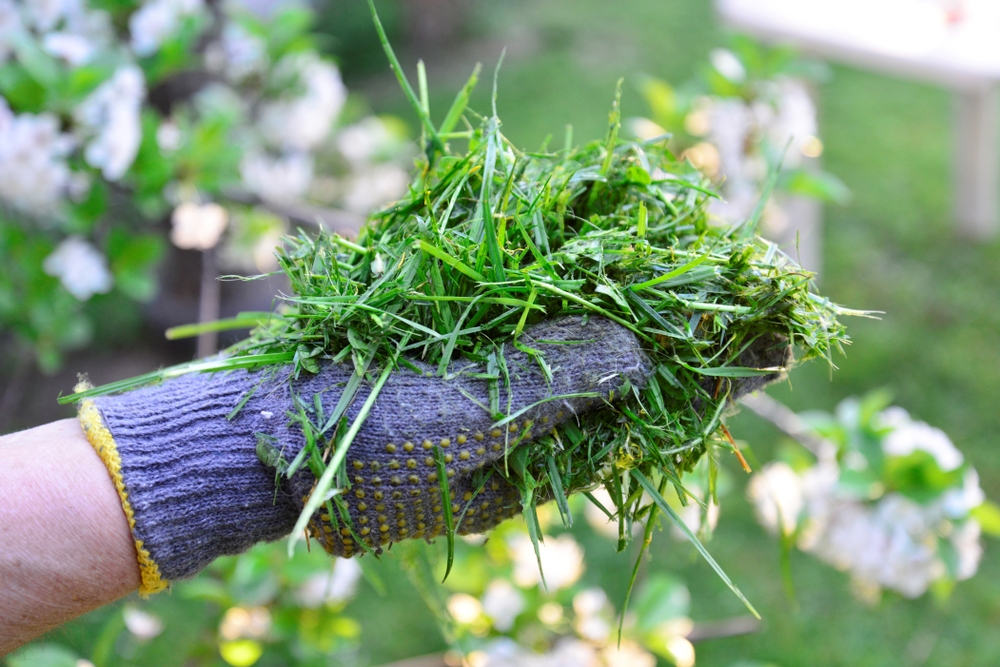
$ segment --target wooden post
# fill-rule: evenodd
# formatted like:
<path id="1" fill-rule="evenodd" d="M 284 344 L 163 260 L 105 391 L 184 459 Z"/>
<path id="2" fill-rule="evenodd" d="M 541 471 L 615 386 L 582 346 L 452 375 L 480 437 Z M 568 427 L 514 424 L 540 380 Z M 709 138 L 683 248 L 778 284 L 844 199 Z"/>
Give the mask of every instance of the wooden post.
<path id="1" fill-rule="evenodd" d="M 997 89 L 994 85 L 983 88 L 956 92 L 956 101 L 954 152 L 954 210 L 959 233 L 967 237 L 980 240 L 994 238 L 1000 230 L 998 215 L 998 200 L 1000 185 L 1000 152 L 997 126 L 1000 122 Z"/>

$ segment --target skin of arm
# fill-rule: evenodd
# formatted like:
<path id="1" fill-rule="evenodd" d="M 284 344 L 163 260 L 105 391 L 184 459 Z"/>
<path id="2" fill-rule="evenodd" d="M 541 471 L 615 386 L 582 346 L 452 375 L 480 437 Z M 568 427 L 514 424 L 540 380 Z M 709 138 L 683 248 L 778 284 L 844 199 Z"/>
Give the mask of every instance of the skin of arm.
<path id="1" fill-rule="evenodd" d="M 66 419 L 0 438 L 0 657 L 66 621 L 125 596 L 139 587 L 140 577 L 134 542 L 119 497 L 105 466 L 90 445 L 76 419 Z"/>

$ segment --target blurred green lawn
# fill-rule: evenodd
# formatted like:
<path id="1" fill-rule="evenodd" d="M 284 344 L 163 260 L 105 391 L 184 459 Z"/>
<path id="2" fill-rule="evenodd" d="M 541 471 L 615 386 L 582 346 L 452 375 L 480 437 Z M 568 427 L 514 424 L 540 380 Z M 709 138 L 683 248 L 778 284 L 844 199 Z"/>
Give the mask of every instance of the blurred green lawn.
<path id="1" fill-rule="evenodd" d="M 996 243 L 973 244 L 954 237 L 951 222 L 951 100 L 946 91 L 836 66 L 831 80 L 819 89 L 824 166 L 851 187 L 853 203 L 825 209 L 823 292 L 850 307 L 886 311 L 881 321 L 859 320 L 848 322 L 855 342 L 832 375 L 818 362 L 795 371 L 791 383 L 770 392 L 794 408 L 832 410 L 841 398 L 885 386 L 917 417 L 944 429 L 978 469 L 988 496 L 1000 498 L 1000 339 L 1000 246 Z M 499 110 L 506 134 L 517 144 L 534 149 L 551 133 L 561 145 L 564 125 L 571 122 L 578 142 L 603 135 L 616 79 L 625 77 L 624 115 L 641 115 L 645 108 L 633 82 L 643 72 L 680 84 L 691 77 L 713 47 L 726 43 L 707 2 L 692 0 L 490 0 L 476 3 L 473 45 L 417 55 L 428 59 L 432 107 L 442 113 L 478 57 L 490 72 L 505 41 L 511 46 L 499 79 Z M 1000 665 L 1000 545 L 990 542 L 977 578 L 959 585 L 950 599 L 911 601 L 887 595 L 876 609 L 852 600 L 847 577 L 797 553 L 792 560 L 797 603 L 787 599 L 779 575 L 779 547 L 755 524 L 738 488 L 724 501 L 722 522 L 709 548 L 765 617 L 765 630 L 755 635 L 698 644 L 698 666 L 724 667 L 742 659 L 768 661 L 784 666 Z M 430 651 L 442 645 L 415 598 L 411 605 L 364 596 L 352 605 L 365 628 L 367 649 L 375 662 Z M 743 614 L 741 605 L 689 548 L 660 535 L 649 568 L 676 571 L 692 589 L 696 622 Z M 588 576 L 621 595 L 631 557 L 615 555 L 610 546 L 579 531 L 588 551 Z M 376 111 L 410 116 L 391 76 L 368 73 L 348 80 L 352 90 L 364 94 Z M 777 434 L 750 414 L 733 419 L 733 431 L 765 461 L 778 445 Z M 472 106 L 489 109 L 489 75 L 484 75 Z"/>

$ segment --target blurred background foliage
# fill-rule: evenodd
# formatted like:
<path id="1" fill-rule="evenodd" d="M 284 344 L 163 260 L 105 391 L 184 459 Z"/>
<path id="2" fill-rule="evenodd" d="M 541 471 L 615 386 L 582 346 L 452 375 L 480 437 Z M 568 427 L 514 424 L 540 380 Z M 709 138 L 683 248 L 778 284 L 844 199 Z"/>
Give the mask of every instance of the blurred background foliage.
<path id="1" fill-rule="evenodd" d="M 832 374 L 822 365 L 805 366 L 769 393 L 797 410 L 832 410 L 843 398 L 883 386 L 913 415 L 945 430 L 978 472 L 987 496 L 1000 497 L 1000 451 L 995 442 L 1000 423 L 1000 302 L 1000 247 L 994 242 L 972 244 L 954 236 L 951 218 L 950 101 L 946 91 L 835 65 L 817 89 L 823 169 L 839 178 L 852 194 L 850 201 L 824 210 L 822 290 L 834 300 L 854 308 L 886 311 L 880 321 L 852 320 L 853 345 Z M 624 76 L 623 116 L 651 116 L 643 90 L 650 77 L 680 85 L 703 73 L 713 49 L 729 44 L 706 0 L 630 0 L 618 4 L 592 0 L 396 0 L 377 3 L 410 76 L 418 56 L 428 63 L 431 109 L 445 109 L 477 60 L 490 67 L 507 47 L 498 104 L 506 135 L 521 146 L 536 147 L 571 123 L 578 142 L 603 135 L 615 81 Z M 394 548 L 352 598 L 331 596 L 341 563 L 332 571 L 315 607 L 301 604 L 304 584 L 332 567 L 322 556 L 302 552 L 289 562 L 272 547 L 260 547 L 245 558 L 220 560 L 201 579 L 147 602 L 131 599 L 91 614 L 42 640 L 52 656 L 11 665 L 75 665 L 79 658 L 101 665 L 150 665 L 299 664 L 379 664 L 447 649 L 438 625 L 404 570 L 407 559 Z M 988 545 L 975 580 L 958 584 L 950 594 L 910 600 L 887 592 L 873 605 L 857 601 L 847 576 L 796 550 L 788 554 L 793 596 L 781 576 L 782 548 L 753 520 L 753 507 L 741 499 L 747 478 L 734 459 L 721 461 L 733 483 L 710 543 L 712 553 L 764 616 L 757 632 L 697 642 L 697 665 L 931 665 L 962 666 L 994 664 L 1000 655 L 1000 555 Z M 163 333 L 132 306 L 100 294 L 89 303 L 95 314 L 91 348 L 68 359 L 65 373 L 48 380 L 18 370 L 18 354 L 5 338 L 0 373 L 3 383 L 19 382 L 19 410 L 8 410 L 4 431 L 61 417 L 53 396 L 70 388 L 76 370 L 90 370 L 98 383 L 192 356 L 191 347 L 155 343 Z M 313 38 L 336 59 L 359 111 L 404 118 L 417 131 L 374 37 L 362 2 L 330 0 L 319 4 Z M 675 614 L 699 624 L 742 617 L 744 608 L 688 546 L 661 530 L 653 535 L 652 558 L 641 566 L 636 611 L 647 587 L 678 585 L 690 592 L 690 603 Z M 587 558 L 575 590 L 527 600 L 536 614 L 550 601 L 560 605 L 567 626 L 575 624 L 574 597 L 588 588 L 601 587 L 614 607 L 621 605 L 637 544 L 624 554 L 584 520 L 570 531 Z M 746 411 L 728 423 L 735 436 L 752 448 L 754 466 L 775 458 L 788 441 L 768 424 Z M 460 561 L 441 604 L 458 592 L 480 601 L 500 564 L 478 564 Z M 50 252 L 12 230 L 0 242 L 0 249 L 43 255 Z M 473 647 L 478 629 L 473 613 L 454 633 Z M 270 609 L 267 642 L 255 633 L 262 605 Z M 488 109 L 489 86 L 479 86 L 471 107 Z M 142 621 L 163 624 L 158 636 L 142 640 Z M 488 549 L 463 551 L 465 558 L 490 558 Z M 83 333 L 67 331 L 70 340 L 83 340 Z"/>

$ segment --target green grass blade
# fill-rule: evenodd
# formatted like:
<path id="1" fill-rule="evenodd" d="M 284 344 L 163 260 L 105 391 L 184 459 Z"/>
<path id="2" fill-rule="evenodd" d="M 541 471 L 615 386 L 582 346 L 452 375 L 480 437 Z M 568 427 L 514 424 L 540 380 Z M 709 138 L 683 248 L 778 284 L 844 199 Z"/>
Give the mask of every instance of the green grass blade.
<path id="1" fill-rule="evenodd" d="M 673 522 L 691 542 L 700 554 L 735 595 L 743 602 L 746 607 L 757 619 L 761 618 L 758 612 L 731 580 L 697 537 L 669 505 L 655 487 L 640 470 L 632 469 L 631 475 L 645 490 L 650 496 L 658 508 L 670 517 Z"/>
<path id="2" fill-rule="evenodd" d="M 487 282 L 487 278 L 470 267 L 457 258 L 434 246 L 423 240 L 418 240 L 414 245 L 421 250 L 439 259 L 465 275 L 479 282 Z"/>
<path id="3" fill-rule="evenodd" d="M 439 129 L 439 135 L 444 135 L 451 132 L 455 127 L 466 109 L 472 92 L 478 82 L 478 78 L 482 68 L 481 63 L 477 63 L 470 77 L 462 88 L 458 93 Z"/>
<path id="4" fill-rule="evenodd" d="M 628 288 L 634 291 L 642 290 L 659 284 L 677 277 L 685 273 L 698 266 L 712 256 L 713 250 L 711 249 L 699 257 L 679 267 L 656 278 L 640 283 L 632 285 Z"/>
<path id="5" fill-rule="evenodd" d="M 547 464 L 549 475 L 549 479 L 553 492 L 564 526 L 568 528 L 572 526 L 572 516 L 563 486 L 561 477 L 554 456 L 547 456 Z"/>
<path id="6" fill-rule="evenodd" d="M 430 118 L 410 84 L 390 44 L 375 7 L 373 0 L 367 0 L 370 12 L 381 44 L 386 54 L 392 69 L 410 104 L 416 113 L 429 140 L 436 150 L 443 151 L 444 147 Z"/>
<path id="7" fill-rule="evenodd" d="M 446 464 L 441 446 L 435 445 L 434 450 L 434 455 L 441 497 L 447 544 L 447 559 L 445 572 L 442 581 L 447 580 L 454 563 L 455 537 L 455 527 Z"/>
<path id="8" fill-rule="evenodd" d="M 65 405 L 89 398 L 123 391 L 192 373 L 210 373 L 287 363 L 293 359 L 294 351 L 266 354 L 237 356 L 224 359 L 210 359 L 187 363 L 152 372 L 57 398 L 59 405 Z"/>
<path id="9" fill-rule="evenodd" d="M 209 322 L 184 325 L 168 328 L 165 332 L 166 340 L 176 340 L 194 337 L 207 332 L 217 332 L 240 329 L 254 328 L 275 319 L 282 319 L 280 315 L 269 312 L 249 312 L 237 314 L 237 317 Z"/>
<path id="10" fill-rule="evenodd" d="M 290 536 L 288 548 L 288 557 L 292 557 L 295 543 L 303 532 L 312 516 L 325 501 L 327 495 L 331 489 L 335 473 L 343 462 L 350 446 L 363 424 L 375 402 L 381 390 L 394 368 L 394 364 L 387 363 L 358 414 L 353 421 L 348 431 L 338 443 L 334 455 L 316 485 L 301 513 Z"/>

